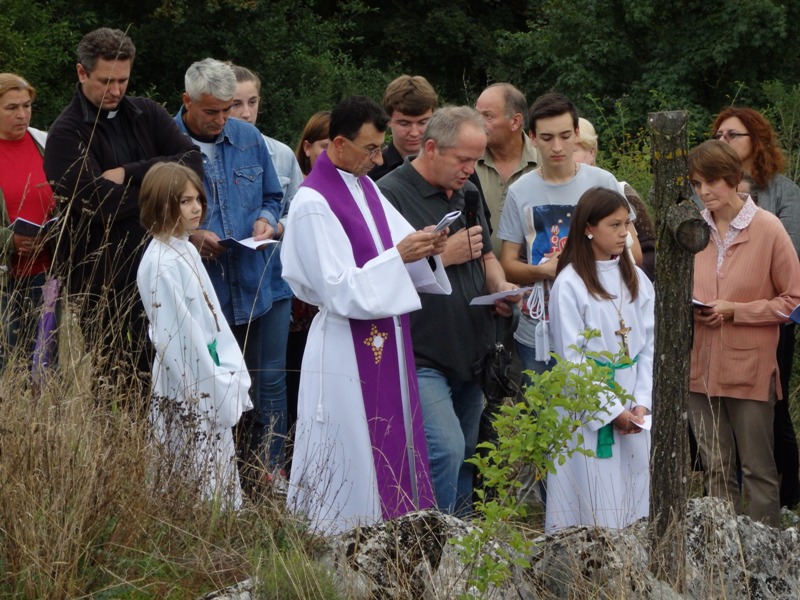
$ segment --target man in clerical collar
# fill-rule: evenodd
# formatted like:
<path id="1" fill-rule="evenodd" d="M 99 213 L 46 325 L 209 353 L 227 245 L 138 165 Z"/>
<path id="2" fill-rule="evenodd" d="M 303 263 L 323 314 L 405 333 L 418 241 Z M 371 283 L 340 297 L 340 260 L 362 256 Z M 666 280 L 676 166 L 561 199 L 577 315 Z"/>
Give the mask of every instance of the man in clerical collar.
<path id="1" fill-rule="evenodd" d="M 138 190 L 148 169 L 157 162 L 170 161 L 181 162 L 203 175 L 200 153 L 190 140 L 181 134 L 167 111 L 153 100 L 126 95 L 135 56 L 134 43 L 123 31 L 101 27 L 85 35 L 77 47 L 77 86 L 72 100 L 49 129 L 44 158 L 44 170 L 58 199 L 62 228 L 57 237 L 56 266 L 79 314 L 87 345 L 105 349 L 98 354 L 100 371 L 105 374 L 120 373 L 134 383 L 142 379 L 137 374 L 149 374 L 151 361 L 142 308 L 136 286 L 136 275 L 145 240 L 145 232 L 139 222 Z M 145 379 L 133 393 L 144 397 L 149 387 Z"/>

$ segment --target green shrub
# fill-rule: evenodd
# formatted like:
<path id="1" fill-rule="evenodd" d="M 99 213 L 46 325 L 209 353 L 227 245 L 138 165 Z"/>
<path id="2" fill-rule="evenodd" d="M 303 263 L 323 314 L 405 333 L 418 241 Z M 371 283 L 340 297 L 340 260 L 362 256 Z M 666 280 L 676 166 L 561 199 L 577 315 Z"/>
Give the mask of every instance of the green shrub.
<path id="1" fill-rule="evenodd" d="M 595 354 L 573 346 L 581 355 L 581 362 L 571 362 L 554 355 L 556 362 L 552 369 L 540 375 L 530 373 L 532 381 L 525 391 L 524 400 L 500 408 L 494 422 L 498 442 L 484 442 L 478 446 L 486 452 L 468 460 L 478 469 L 484 488 L 476 490 L 478 500 L 475 507 L 483 522 L 467 536 L 450 541 L 458 547 L 463 561 L 472 566 L 466 598 L 476 591 L 484 594 L 491 585 L 500 585 L 509 575 L 512 564 L 526 568 L 530 544 L 518 524 L 527 516 L 528 507 L 517 499 L 521 483 L 520 472 L 532 470 L 536 482 L 544 479 L 576 452 L 593 457 L 593 451 L 583 448 L 583 437 L 576 431 L 588 416 L 606 411 L 600 404 L 600 398 L 610 392 L 611 369 L 599 363 L 618 363 L 626 360 L 623 355 L 614 356 L 607 352 Z M 505 540 L 512 549 L 510 553 L 492 543 L 498 539 Z M 583 332 L 587 340 L 601 335 L 597 329 Z M 624 391 L 614 390 L 623 401 L 631 399 Z"/>

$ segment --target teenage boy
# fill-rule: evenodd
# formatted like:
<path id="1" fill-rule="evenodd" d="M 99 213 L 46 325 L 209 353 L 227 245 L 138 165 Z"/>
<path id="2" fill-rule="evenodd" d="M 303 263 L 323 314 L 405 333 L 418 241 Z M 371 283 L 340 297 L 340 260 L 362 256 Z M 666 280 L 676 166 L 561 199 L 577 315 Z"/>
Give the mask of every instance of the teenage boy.
<path id="1" fill-rule="evenodd" d="M 498 236 L 502 241 L 500 262 L 510 282 L 525 286 L 542 282 L 525 301 L 515 338 L 523 369 L 541 373 L 549 369 L 552 363 L 549 359 L 546 339 L 546 328 L 541 328 L 537 339 L 537 326 L 542 318 L 547 319 L 546 308 L 549 286 L 555 278 L 557 259 L 565 243 L 573 210 L 583 193 L 594 186 L 618 190 L 617 180 L 611 173 L 596 167 L 575 162 L 573 154 L 579 139 L 579 118 L 576 105 L 564 96 L 556 93 L 548 93 L 538 98 L 529 112 L 530 138 L 540 154 L 541 162 L 539 167 L 518 179 L 509 189 L 501 217 Z M 642 257 L 634 231 L 631 225 L 634 257 Z M 529 310 L 533 301 L 534 311 Z M 537 354 L 537 341 L 540 346 Z"/>
<path id="2" fill-rule="evenodd" d="M 387 85 L 383 98 L 383 108 L 389 117 L 389 125 L 392 135 L 392 142 L 382 151 L 383 163 L 373 168 L 369 173 L 369 177 L 376 181 L 401 165 L 406 156 L 416 156 L 420 151 L 422 138 L 430 118 L 438 103 L 438 96 L 428 81 L 422 76 L 412 76 L 403 74 Z"/>

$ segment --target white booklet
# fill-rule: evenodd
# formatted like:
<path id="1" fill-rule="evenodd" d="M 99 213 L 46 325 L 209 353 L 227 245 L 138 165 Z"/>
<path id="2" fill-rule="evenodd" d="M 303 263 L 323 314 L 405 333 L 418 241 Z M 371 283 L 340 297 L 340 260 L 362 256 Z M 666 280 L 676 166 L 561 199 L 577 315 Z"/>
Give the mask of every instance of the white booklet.
<path id="1" fill-rule="evenodd" d="M 228 248 L 244 248 L 252 250 L 264 250 L 268 245 L 280 243 L 278 240 L 270 239 L 256 240 L 252 237 L 240 240 L 236 240 L 235 238 L 229 237 L 219 241 L 220 244 Z"/>
<path id="2" fill-rule="evenodd" d="M 470 305 L 493 305 L 496 300 L 502 300 L 508 297 L 524 294 L 530 292 L 533 288 L 533 286 L 530 286 L 521 288 L 499 292 L 492 294 L 476 297 L 471 300 Z"/>

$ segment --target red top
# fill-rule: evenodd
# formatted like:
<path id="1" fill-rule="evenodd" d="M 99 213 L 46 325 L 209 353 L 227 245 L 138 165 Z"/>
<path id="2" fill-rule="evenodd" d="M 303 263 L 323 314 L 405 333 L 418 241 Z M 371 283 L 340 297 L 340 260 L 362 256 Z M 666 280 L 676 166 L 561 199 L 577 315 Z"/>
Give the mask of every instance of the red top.
<path id="1" fill-rule="evenodd" d="M 49 217 L 55 205 L 52 190 L 43 171 L 43 158 L 30 133 L 26 133 L 20 140 L 0 140 L 0 184 L 10 223 L 19 217 L 38 224 L 43 224 Z M 45 248 L 35 256 L 22 260 L 14 253 L 11 266 L 11 274 L 15 277 L 34 275 L 44 272 L 51 263 L 51 253 L 49 248 Z"/>

